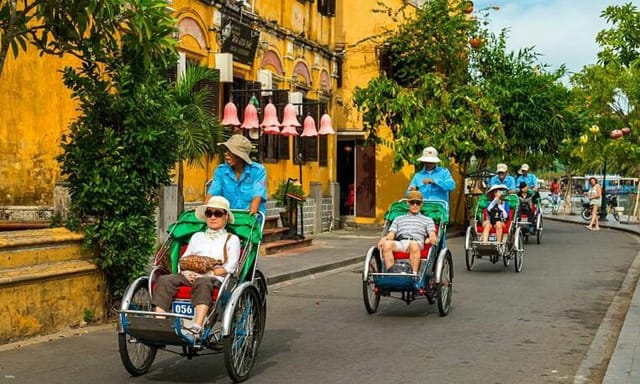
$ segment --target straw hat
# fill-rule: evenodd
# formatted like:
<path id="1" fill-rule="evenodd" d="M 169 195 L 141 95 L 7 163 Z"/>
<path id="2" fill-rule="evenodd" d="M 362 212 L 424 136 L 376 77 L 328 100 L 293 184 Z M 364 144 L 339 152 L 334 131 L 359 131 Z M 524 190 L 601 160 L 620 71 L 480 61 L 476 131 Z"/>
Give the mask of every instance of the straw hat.
<path id="1" fill-rule="evenodd" d="M 230 209 L 230 205 L 229 201 L 225 198 L 221 196 L 212 196 L 206 204 L 201 205 L 196 208 L 195 215 L 199 220 L 206 221 L 207 219 L 205 213 L 208 208 L 217 208 L 222 209 L 228 212 L 228 223 L 234 224 L 234 218 L 233 214 Z"/>

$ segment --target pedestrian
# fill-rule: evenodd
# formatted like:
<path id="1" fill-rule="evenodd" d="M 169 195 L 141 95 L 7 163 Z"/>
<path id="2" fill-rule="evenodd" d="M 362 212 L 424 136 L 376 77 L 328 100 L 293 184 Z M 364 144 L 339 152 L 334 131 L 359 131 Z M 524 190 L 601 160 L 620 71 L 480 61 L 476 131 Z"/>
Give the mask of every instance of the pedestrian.
<path id="1" fill-rule="evenodd" d="M 599 223 L 599 209 L 601 205 L 602 197 L 602 191 L 600 185 L 595 177 L 590 177 L 589 180 L 590 187 L 587 193 L 588 198 L 592 208 L 591 219 L 590 224 L 586 226 L 587 229 L 592 230 L 600 230 Z"/>
<path id="2" fill-rule="evenodd" d="M 516 183 L 514 177 L 508 174 L 508 166 L 504 163 L 498 163 L 496 169 L 496 175 L 491 177 L 488 184 L 488 189 L 496 185 L 504 185 L 509 193 L 516 193 Z"/>
<path id="3" fill-rule="evenodd" d="M 205 201 L 212 195 L 219 195 L 225 197 L 230 203 L 231 209 L 241 209 L 248 210 L 252 214 L 259 212 L 266 213 L 267 192 L 266 188 L 267 178 L 266 171 L 263 165 L 251 160 L 250 156 L 251 146 L 250 140 L 241 134 L 233 134 L 226 142 L 217 144 L 225 148 L 224 161 L 215 169 L 212 182 L 209 188 Z"/>
<path id="4" fill-rule="evenodd" d="M 437 150 L 433 147 L 428 147 L 423 150 L 422 156 L 418 159 L 424 167 L 414 175 L 407 189 L 407 196 L 410 191 L 415 190 L 420 191 L 424 199 L 432 199 L 445 201 L 449 205 L 449 192 L 455 189 L 456 184 L 449 170 L 436 164 L 440 162 Z"/>

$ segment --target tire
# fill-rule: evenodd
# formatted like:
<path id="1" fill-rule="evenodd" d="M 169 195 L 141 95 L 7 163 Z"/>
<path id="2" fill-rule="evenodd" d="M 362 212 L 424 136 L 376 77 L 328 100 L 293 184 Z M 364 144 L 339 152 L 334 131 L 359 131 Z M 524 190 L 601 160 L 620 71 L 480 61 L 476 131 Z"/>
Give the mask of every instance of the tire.
<path id="1" fill-rule="evenodd" d="M 536 238 L 537 244 L 540 244 L 541 243 L 543 228 L 543 216 L 539 216 L 537 221 L 536 224 Z"/>
<path id="2" fill-rule="evenodd" d="M 157 347 L 144 344 L 140 342 L 125 332 L 118 332 L 118 339 L 119 353 L 123 364 L 126 370 L 133 376 L 139 376 L 147 372 L 150 368 L 155 358 L 157 351 Z M 128 290 L 133 290 L 130 306 L 125 309 L 152 311 L 150 292 L 148 290 L 148 281 L 145 279 L 135 281 L 135 285 L 129 287 Z"/>
<path id="3" fill-rule="evenodd" d="M 367 280 L 362 282 L 363 285 L 362 288 L 364 305 L 367 313 L 372 314 L 376 312 L 378 308 L 380 300 L 380 296 L 375 290 L 375 285 L 372 276 L 368 276 Z M 369 273 L 376 273 L 380 272 L 382 268 L 381 263 L 379 252 L 377 249 L 374 249 L 368 264 L 368 269 Z"/>
<path id="4" fill-rule="evenodd" d="M 581 212 L 581 216 L 583 220 L 588 221 L 590 221 L 592 213 L 592 212 L 591 208 L 583 208 Z"/>
<path id="5" fill-rule="evenodd" d="M 451 302 L 453 278 L 453 266 L 451 253 L 448 250 L 444 258 L 440 275 L 441 279 L 437 286 L 437 303 L 440 316 L 444 317 L 449 313 Z"/>
<path id="6" fill-rule="evenodd" d="M 223 342 L 223 347 L 227 372 L 234 382 L 241 382 L 249 378 L 256 359 L 259 344 L 262 319 L 260 295 L 255 287 L 249 286 L 240 295 L 234 310 L 231 316 L 231 325 L 229 335 L 224 337 Z"/>
<path id="7" fill-rule="evenodd" d="M 466 266 L 468 271 L 473 271 L 475 264 L 475 251 L 473 248 L 473 241 L 477 241 L 477 234 L 472 226 L 468 226 L 466 231 L 465 244 L 465 256 Z"/>
<path id="8" fill-rule="evenodd" d="M 614 218 L 617 222 L 620 222 L 620 215 L 614 210 L 612 210 L 612 214 Z"/>
<path id="9" fill-rule="evenodd" d="M 260 296 L 262 316 L 261 315 L 260 334 L 259 343 L 261 343 L 265 331 L 267 314 L 267 294 L 268 296 L 267 280 L 263 273 L 260 270 L 256 269 L 255 274 L 255 279 L 254 284 L 256 287 Z"/>
<path id="10" fill-rule="evenodd" d="M 542 210 L 542 213 L 546 215 L 551 214 L 554 208 L 554 207 L 553 203 L 550 198 L 546 197 L 540 201 L 540 205 Z"/>
<path id="11" fill-rule="evenodd" d="M 515 234 L 513 251 L 514 263 L 515 272 L 521 272 L 523 264 L 524 255 L 524 251 L 523 236 L 522 232 L 518 229 Z"/>

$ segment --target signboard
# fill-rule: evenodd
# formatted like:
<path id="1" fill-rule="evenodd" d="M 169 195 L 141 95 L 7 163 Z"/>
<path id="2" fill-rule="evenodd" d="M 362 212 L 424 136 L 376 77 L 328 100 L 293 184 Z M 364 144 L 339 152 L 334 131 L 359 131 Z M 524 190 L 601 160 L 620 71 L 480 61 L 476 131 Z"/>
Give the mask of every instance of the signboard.
<path id="1" fill-rule="evenodd" d="M 260 31 L 255 30 L 250 27 L 235 20 L 227 19 L 223 20 L 222 35 L 222 52 L 228 53 L 232 53 L 235 61 L 251 66 L 252 66 L 259 41 Z"/>

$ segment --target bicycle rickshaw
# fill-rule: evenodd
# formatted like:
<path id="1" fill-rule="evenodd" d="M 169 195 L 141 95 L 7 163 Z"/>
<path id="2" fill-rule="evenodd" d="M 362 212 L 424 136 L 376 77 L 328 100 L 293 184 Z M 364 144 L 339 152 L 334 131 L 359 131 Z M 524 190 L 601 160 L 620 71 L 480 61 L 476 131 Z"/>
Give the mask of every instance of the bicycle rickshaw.
<path id="1" fill-rule="evenodd" d="M 180 286 L 172 304 L 171 313 L 158 314 L 153 311 L 151 300 L 159 275 L 178 272 L 178 259 L 185 249 L 192 234 L 206 229 L 206 224 L 195 217 L 195 211 L 185 211 L 169 229 L 169 236 L 156 253 L 149 275 L 140 277 L 131 283 L 124 295 L 119 313 L 118 339 L 120 356 L 126 370 L 133 376 L 142 375 L 149 370 L 159 349 L 179 354 L 190 359 L 201 354 L 223 353 L 227 372 L 233 381 L 239 382 L 248 378 L 255 362 L 259 345 L 265 328 L 267 284 L 264 275 L 256 268 L 264 220 L 262 213 L 259 218 L 243 210 L 232 210 L 235 220 L 227 225 L 227 230 L 240 238 L 242 248 L 237 271 L 226 276 L 221 285 L 213 290 L 213 303 L 205 320 L 200 338 L 196 338 L 186 329 L 192 320 L 194 311 L 190 298 L 190 286 Z"/>
<path id="2" fill-rule="evenodd" d="M 530 236 L 536 235 L 537 244 L 541 243 L 543 228 L 543 221 L 542 204 L 538 198 L 532 205 L 532 211 L 533 219 L 529 221 L 529 215 L 521 211 L 520 206 L 517 207 L 516 216 L 516 220 L 519 227 L 521 228 L 525 241 L 528 242 Z"/>
<path id="3" fill-rule="evenodd" d="M 451 251 L 446 248 L 446 229 L 448 221 L 448 204 L 440 200 L 424 200 L 420 211 L 425 215 L 433 219 L 436 225 L 437 243 L 433 246 L 426 244 L 421 253 L 420 269 L 418 273 L 391 273 L 387 271 L 383 263 L 381 251 L 377 246 L 373 246 L 368 250 L 365 260 L 363 274 L 363 295 L 365 308 L 369 314 L 376 313 L 381 297 L 389 297 L 403 300 L 408 304 L 417 299 L 426 298 L 429 304 L 437 303 L 439 313 L 442 317 L 447 315 L 450 310 L 453 279 L 453 268 Z M 396 217 L 406 214 L 409 210 L 406 198 L 393 203 L 385 215 L 385 222 L 383 230 L 383 235 L 387 233 L 391 223 Z M 394 252 L 394 258 L 397 264 L 405 264 L 411 270 L 408 264 L 409 254 L 404 252 Z"/>
<path id="4" fill-rule="evenodd" d="M 473 271 L 475 264 L 475 260 L 485 257 L 494 264 L 502 260 L 505 267 L 509 266 L 512 259 L 514 260 L 515 272 L 521 272 L 523 263 L 524 253 L 524 249 L 523 245 L 524 235 L 516 219 L 519 202 L 517 195 L 511 194 L 506 199 L 509 205 L 509 216 L 505 224 L 502 242 L 497 242 L 495 228 L 490 229 L 489 242 L 483 242 L 478 240 L 484 230 L 482 224 L 487 216 L 486 208 L 490 203 L 485 195 L 480 196 L 476 208 L 474 216 L 466 230 L 465 243 L 465 252 L 466 266 L 468 271 Z"/>

